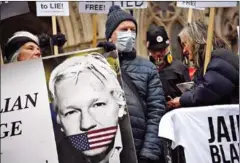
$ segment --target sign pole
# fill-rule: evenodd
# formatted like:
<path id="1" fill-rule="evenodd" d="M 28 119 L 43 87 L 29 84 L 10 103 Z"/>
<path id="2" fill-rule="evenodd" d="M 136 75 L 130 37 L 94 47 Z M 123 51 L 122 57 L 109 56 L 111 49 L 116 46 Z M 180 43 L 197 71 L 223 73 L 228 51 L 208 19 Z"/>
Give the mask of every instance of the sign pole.
<path id="1" fill-rule="evenodd" d="M 56 16 L 52 16 L 52 29 L 53 35 L 57 34 L 57 29 Z M 54 55 L 57 55 L 58 53 L 58 46 L 54 45 Z"/>
<path id="2" fill-rule="evenodd" d="M 191 23 L 192 19 L 193 10 L 194 9 L 190 8 L 188 10 L 188 23 Z"/>
<path id="3" fill-rule="evenodd" d="M 211 58 L 212 46 L 213 35 L 214 25 L 215 9 L 216 8 L 212 7 L 210 9 L 210 15 L 209 20 L 207 40 L 206 51 L 204 65 L 204 75 L 206 72 L 206 70 L 209 62 Z"/>
<path id="4" fill-rule="evenodd" d="M 2 54 L 1 45 L 0 48 L 0 52 L 1 56 L 0 54 L 0 61 L 1 59 L 0 64 L 3 65 L 4 63 Z"/>
<path id="5" fill-rule="evenodd" d="M 95 14 L 93 14 L 93 47 L 96 47 L 97 45 L 97 15 Z"/>

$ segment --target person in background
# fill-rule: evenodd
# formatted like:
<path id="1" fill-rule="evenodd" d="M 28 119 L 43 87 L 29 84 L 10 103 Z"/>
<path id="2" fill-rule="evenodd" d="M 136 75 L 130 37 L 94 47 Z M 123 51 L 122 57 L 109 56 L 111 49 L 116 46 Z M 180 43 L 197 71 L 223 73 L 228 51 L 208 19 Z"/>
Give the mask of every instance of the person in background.
<path id="1" fill-rule="evenodd" d="M 192 90 L 184 92 L 180 97 L 177 97 L 167 103 L 168 107 L 171 108 L 187 107 L 196 106 L 216 105 L 223 104 L 239 104 L 239 59 L 238 55 L 234 54 L 230 51 L 228 46 L 214 31 L 212 45 L 213 49 L 211 54 L 211 58 L 206 70 L 205 74 L 203 73 L 204 69 L 204 64 L 207 41 L 207 25 L 206 25 L 199 21 L 195 21 L 183 28 L 179 35 L 179 40 L 181 44 L 184 54 L 188 56 L 189 60 L 193 62 L 197 70 L 196 74 L 194 78 L 194 87 Z"/>
<path id="2" fill-rule="evenodd" d="M 127 105 L 130 117 L 131 127 L 132 129 L 135 147 L 139 163 L 162 163 L 161 157 L 163 154 L 161 141 L 158 135 L 158 126 L 161 118 L 165 112 L 165 99 L 164 94 L 158 72 L 155 65 L 148 60 L 138 56 L 135 47 L 135 43 L 137 32 L 137 23 L 132 15 L 120 9 L 120 7 L 113 5 L 109 10 L 108 17 L 106 23 L 106 29 L 105 34 L 107 41 L 105 42 L 99 43 L 99 47 L 103 47 L 104 49 L 108 51 L 117 49 L 119 56 L 121 70 L 129 80 L 128 79 L 128 83 L 132 82 L 132 86 L 130 89 L 134 87 L 138 91 L 136 91 L 141 99 L 134 103 L 132 101 L 133 97 L 135 100 L 138 99 L 132 96 L 139 96 L 131 93 L 136 92 L 132 90 L 131 91 L 126 91 L 127 87 L 124 87 L 124 92 L 130 92 L 126 94 Z M 139 103 L 143 103 L 145 107 L 139 107 Z"/>
<path id="3" fill-rule="evenodd" d="M 188 67 L 185 65 L 179 60 L 174 60 L 170 51 L 170 45 L 168 36 L 166 31 L 163 26 L 161 26 L 151 25 L 147 32 L 147 47 L 149 51 L 150 55 L 150 59 L 157 67 L 163 87 L 164 93 L 165 93 L 166 101 L 179 96 L 183 93 L 177 88 L 176 84 L 190 81 L 190 79 L 188 71 Z"/>
<path id="4" fill-rule="evenodd" d="M 23 61 L 33 59 L 40 58 L 46 50 L 47 49 L 51 48 L 51 46 L 57 45 L 60 49 L 61 51 L 61 48 L 65 43 L 67 40 L 65 39 L 65 35 L 61 33 L 55 34 L 57 35 L 47 36 L 49 35 L 43 33 L 39 35 L 35 35 L 27 31 L 19 31 L 14 33 L 12 37 L 9 38 L 5 47 L 5 50 L 4 55 L 5 59 L 8 63 L 12 62 Z M 46 53 L 51 54 L 51 50 Z"/>
<path id="5" fill-rule="evenodd" d="M 37 36 L 32 34 L 32 33 L 25 31 L 19 31 L 15 33 L 14 33 L 12 37 L 8 39 L 7 44 L 5 47 L 5 56 L 7 60 L 7 62 L 14 62 L 28 60 L 38 58 L 42 57 L 41 56 L 41 51 L 39 45 L 39 40 Z"/>

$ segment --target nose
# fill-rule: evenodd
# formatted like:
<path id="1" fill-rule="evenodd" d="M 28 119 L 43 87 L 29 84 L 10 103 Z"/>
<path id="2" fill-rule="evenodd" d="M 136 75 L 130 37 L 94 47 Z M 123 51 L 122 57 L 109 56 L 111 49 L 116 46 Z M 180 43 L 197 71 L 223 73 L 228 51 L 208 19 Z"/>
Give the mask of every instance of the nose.
<path id="1" fill-rule="evenodd" d="M 34 54 L 33 58 L 40 58 L 41 54 L 40 49 L 36 49 L 34 52 Z"/>
<path id="2" fill-rule="evenodd" d="M 89 113 L 88 111 L 82 111 L 81 118 L 80 130 L 83 131 L 89 131 L 91 129 L 96 127 L 97 125 L 93 118 Z"/>

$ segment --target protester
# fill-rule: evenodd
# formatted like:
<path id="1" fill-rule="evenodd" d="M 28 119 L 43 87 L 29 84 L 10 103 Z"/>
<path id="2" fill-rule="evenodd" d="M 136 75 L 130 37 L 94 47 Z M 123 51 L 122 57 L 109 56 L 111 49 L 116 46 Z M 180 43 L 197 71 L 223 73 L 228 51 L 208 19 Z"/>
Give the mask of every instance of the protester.
<path id="1" fill-rule="evenodd" d="M 188 67 L 185 65 L 179 60 L 174 60 L 170 51 L 170 44 L 168 36 L 166 31 L 163 26 L 161 26 L 151 25 L 147 32 L 147 47 L 150 53 L 150 59 L 157 67 L 163 87 L 166 99 L 169 100 L 176 97 L 180 96 L 182 93 L 178 88 L 176 84 L 190 81 L 190 79 L 188 71 Z"/>
<path id="2" fill-rule="evenodd" d="M 238 55 L 233 54 L 229 49 L 227 45 L 214 31 L 212 45 L 213 43 L 213 48 L 210 61 L 207 67 L 206 74 L 203 74 L 205 56 L 207 40 L 207 26 L 199 21 L 197 21 L 190 24 L 183 28 L 179 35 L 179 40 L 183 49 L 183 53 L 188 55 L 189 60 L 192 61 L 197 69 L 196 75 L 194 79 L 194 86 L 193 90 L 184 92 L 181 96 L 174 99 L 168 102 L 168 107 L 173 108 L 195 106 L 200 106 L 222 104 L 239 104 L 239 59 Z"/>
<path id="3" fill-rule="evenodd" d="M 107 41 L 99 44 L 100 47 L 104 47 L 105 51 L 110 51 L 116 49 L 118 50 L 120 62 L 121 70 L 129 79 L 128 83 L 132 81 L 132 87 L 136 87 L 138 95 L 142 98 L 137 103 L 132 103 L 133 96 L 139 96 L 130 93 L 126 94 L 127 104 L 130 117 L 131 124 L 135 146 L 136 151 L 139 163 L 151 163 L 156 162 L 161 163 L 160 158 L 162 155 L 162 148 L 160 139 L 158 136 L 158 126 L 161 118 L 165 111 L 165 99 L 164 94 L 158 72 L 155 65 L 146 59 L 141 57 L 136 54 L 135 45 L 135 41 L 137 33 L 137 23 L 133 16 L 125 11 L 121 10 L 119 6 L 112 6 L 109 11 L 108 16 L 106 23 L 106 29 L 105 34 Z M 144 103 L 144 108 L 138 107 L 138 103 Z M 128 88 L 124 87 L 124 91 L 129 93 Z M 129 92 L 135 92 L 134 90 Z"/>
<path id="4" fill-rule="evenodd" d="M 39 45 L 39 40 L 37 36 L 32 34 L 32 33 L 25 31 L 20 31 L 15 33 L 14 33 L 12 37 L 10 38 L 9 39 L 5 48 L 5 56 L 8 62 L 15 62 L 19 61 L 28 60 L 41 57 L 41 51 Z"/>
<path id="5" fill-rule="evenodd" d="M 88 55 L 73 57 L 67 59 L 52 71 L 49 82 L 49 89 L 53 97 L 54 109 L 57 114 L 57 122 L 62 126 L 62 130 L 65 134 L 66 138 L 58 145 L 58 153 L 60 163 L 111 163 L 116 163 L 120 162 L 119 155 L 122 149 L 122 143 L 120 130 L 117 122 L 125 115 L 126 102 L 124 97 L 124 93 L 117 79 L 117 75 L 102 55 L 98 54 L 88 54 Z"/>

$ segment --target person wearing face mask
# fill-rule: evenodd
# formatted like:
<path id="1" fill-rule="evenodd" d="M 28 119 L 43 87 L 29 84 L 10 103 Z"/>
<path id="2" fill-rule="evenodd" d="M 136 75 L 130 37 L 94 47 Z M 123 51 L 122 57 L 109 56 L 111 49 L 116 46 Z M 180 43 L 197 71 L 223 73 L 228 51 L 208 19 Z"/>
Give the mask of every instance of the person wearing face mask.
<path id="1" fill-rule="evenodd" d="M 135 43 L 137 34 L 137 23 L 133 16 L 125 11 L 121 10 L 119 6 L 112 6 L 109 10 L 105 34 L 107 41 L 99 43 L 98 47 L 103 47 L 107 53 L 108 52 L 116 49 L 118 51 L 120 63 L 121 71 L 124 75 L 123 81 L 129 86 L 127 87 L 123 85 L 124 91 L 126 94 L 127 105 L 130 117 L 131 126 L 133 135 L 136 152 L 139 163 L 160 163 L 164 162 L 163 155 L 163 150 L 160 139 L 158 136 L 158 126 L 161 118 L 165 111 L 165 98 L 158 72 L 155 65 L 148 60 L 137 55 L 135 47 Z M 132 99 L 140 99 L 137 101 Z M 138 107 L 142 105 L 143 107 Z"/>
<path id="2" fill-rule="evenodd" d="M 7 45 L 5 47 L 5 53 L 4 53 L 7 60 L 7 62 L 14 62 L 28 60 L 38 58 L 42 57 L 41 56 L 41 51 L 39 45 L 39 40 L 37 36 L 32 34 L 32 33 L 25 31 L 19 31 L 15 33 L 14 33 L 12 37 L 8 39 Z"/>
<path id="3" fill-rule="evenodd" d="M 148 30 L 147 33 L 147 47 L 149 51 L 150 55 L 149 56 L 150 60 L 156 65 L 158 70 L 165 94 L 166 100 L 180 96 L 182 94 L 180 90 L 177 88 L 176 84 L 190 81 L 189 73 L 188 72 L 188 67 L 185 65 L 179 60 L 174 60 L 170 51 L 170 45 L 168 36 L 166 31 L 163 26 L 161 26 L 151 25 Z"/>

